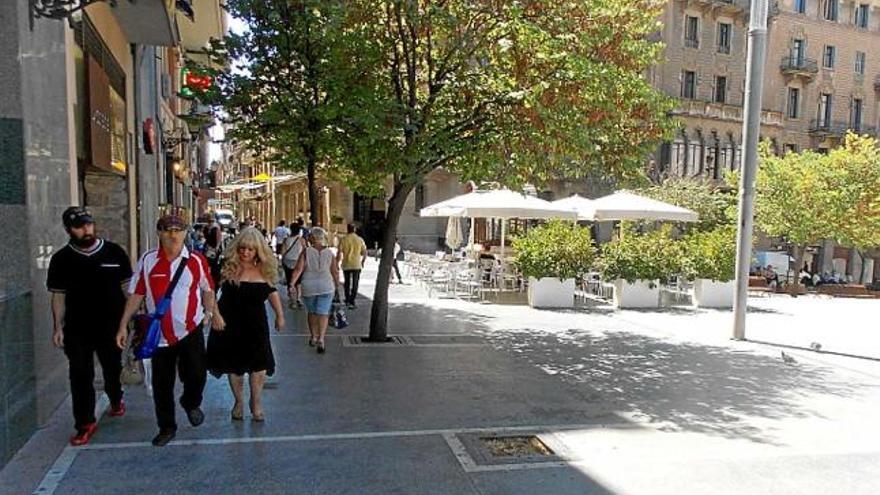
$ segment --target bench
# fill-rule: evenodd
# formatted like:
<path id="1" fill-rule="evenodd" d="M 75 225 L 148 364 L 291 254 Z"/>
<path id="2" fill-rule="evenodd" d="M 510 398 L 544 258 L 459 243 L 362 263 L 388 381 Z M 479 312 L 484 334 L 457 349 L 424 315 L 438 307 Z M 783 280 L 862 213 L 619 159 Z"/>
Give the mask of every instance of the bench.
<path id="1" fill-rule="evenodd" d="M 763 294 L 772 293 L 776 291 L 769 286 L 765 278 L 760 276 L 749 276 L 748 283 L 748 291 L 754 293 L 759 294 Z"/>
<path id="2" fill-rule="evenodd" d="M 817 287 L 817 293 L 834 297 L 861 298 L 876 298 L 878 293 L 868 290 L 866 286 L 854 284 L 823 284 Z"/>

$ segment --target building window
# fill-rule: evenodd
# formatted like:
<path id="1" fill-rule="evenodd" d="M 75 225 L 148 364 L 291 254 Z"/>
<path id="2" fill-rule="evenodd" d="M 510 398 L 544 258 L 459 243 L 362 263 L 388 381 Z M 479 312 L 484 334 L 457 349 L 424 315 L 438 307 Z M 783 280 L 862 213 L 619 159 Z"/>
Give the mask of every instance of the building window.
<path id="1" fill-rule="evenodd" d="M 686 16 L 685 37 L 685 46 L 694 48 L 698 48 L 699 44 L 699 18 L 692 16 Z"/>
<path id="2" fill-rule="evenodd" d="M 857 132 L 861 132 L 861 127 L 863 108 L 863 99 L 854 98 L 852 101 L 851 117 L 850 121 L 851 129 Z"/>
<path id="3" fill-rule="evenodd" d="M 823 68 L 833 69 L 835 61 L 835 54 L 836 50 L 834 45 L 826 45 L 824 49 L 823 62 Z"/>
<path id="4" fill-rule="evenodd" d="M 730 54 L 731 38 L 731 24 L 725 23 L 718 23 L 717 51 L 719 53 Z"/>
<path id="5" fill-rule="evenodd" d="M 786 143 L 783 150 L 783 154 L 793 153 L 797 153 L 797 145 L 795 144 L 790 143 Z"/>
<path id="6" fill-rule="evenodd" d="M 865 52 L 857 51 L 855 57 L 855 73 L 860 75 L 864 75 L 865 71 L 865 64 L 866 56 Z"/>
<path id="7" fill-rule="evenodd" d="M 789 119 L 797 119 L 799 116 L 799 88 L 788 88 L 788 110 L 787 114 Z"/>
<path id="8" fill-rule="evenodd" d="M 870 6 L 867 4 L 859 4 L 855 10 L 855 25 L 860 28 L 867 28 L 868 26 L 869 12 Z"/>
<path id="9" fill-rule="evenodd" d="M 727 76 L 716 76 L 715 82 L 714 95 L 713 102 L 720 103 L 726 103 L 727 85 Z"/>
<path id="10" fill-rule="evenodd" d="M 823 128 L 827 128 L 830 126 L 832 113 L 832 95 L 827 93 L 822 93 L 819 98 L 818 121 L 818 127 Z"/>
<path id="11" fill-rule="evenodd" d="M 802 39 L 794 39 L 792 42 L 791 52 L 790 53 L 793 64 L 794 63 L 799 67 L 803 65 L 806 52 L 805 49 L 805 41 Z"/>
<path id="12" fill-rule="evenodd" d="M 682 98 L 689 99 L 694 99 L 696 96 L 696 73 L 693 71 L 683 71 L 682 78 L 682 83 L 681 94 Z"/>
<path id="13" fill-rule="evenodd" d="M 838 21 L 838 0 L 825 0 L 823 11 L 823 19 L 831 21 Z"/>
<path id="14" fill-rule="evenodd" d="M 803 14 L 806 12 L 806 0 L 795 0 L 795 9 L 796 13 Z"/>

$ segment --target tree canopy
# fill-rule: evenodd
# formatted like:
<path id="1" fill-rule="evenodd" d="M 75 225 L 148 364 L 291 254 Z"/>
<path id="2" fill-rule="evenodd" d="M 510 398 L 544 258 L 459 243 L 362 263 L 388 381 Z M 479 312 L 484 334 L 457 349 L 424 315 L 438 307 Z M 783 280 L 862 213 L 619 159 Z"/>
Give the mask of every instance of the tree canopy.
<path id="1" fill-rule="evenodd" d="M 818 243 L 821 239 L 832 239 L 843 245 L 864 249 L 880 245 L 880 153 L 874 138 L 848 134 L 840 147 L 833 149 L 826 155 L 810 150 L 778 156 L 772 153 L 767 143 L 762 143 L 760 151 L 761 160 L 756 179 L 756 226 L 769 236 L 779 236 L 796 245 L 804 246 Z"/>
<path id="2" fill-rule="evenodd" d="M 465 180 L 497 182 L 510 187 L 595 176 L 629 179 L 642 175 L 643 159 L 675 126 L 668 114 L 676 103 L 651 87 L 643 75 L 664 48 L 649 37 L 660 28 L 658 18 L 666 2 L 661 0 L 591 0 L 548 2 L 533 0 L 414 0 L 286 1 L 230 0 L 230 12 L 249 23 L 251 34 L 227 38 L 228 55 L 250 61 L 249 73 L 228 76 L 225 106 L 238 116 L 240 125 L 252 128 L 237 135 L 284 153 L 285 165 L 296 166 L 314 150 L 315 162 L 356 190 L 384 190 L 387 203 L 383 250 L 371 313 L 370 338 L 383 339 L 387 332 L 387 294 L 397 225 L 408 194 L 434 170 L 443 167 Z"/>

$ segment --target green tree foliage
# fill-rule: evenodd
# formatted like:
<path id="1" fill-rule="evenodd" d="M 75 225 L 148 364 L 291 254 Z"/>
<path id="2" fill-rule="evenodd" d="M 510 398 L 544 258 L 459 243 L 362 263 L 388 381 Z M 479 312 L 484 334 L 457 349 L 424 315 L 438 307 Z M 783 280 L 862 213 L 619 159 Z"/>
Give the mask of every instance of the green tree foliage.
<path id="1" fill-rule="evenodd" d="M 690 280 L 699 279 L 708 279 L 723 282 L 733 280 L 735 276 L 736 242 L 736 226 L 732 224 L 718 226 L 711 230 L 703 231 L 696 231 L 676 242 L 680 243 L 681 263 L 681 275 Z"/>
<path id="2" fill-rule="evenodd" d="M 379 54 L 361 81 L 374 95 L 372 118 L 350 121 L 348 135 L 360 138 L 349 143 L 338 163 L 355 177 L 392 178 L 386 189 L 388 204 L 383 252 L 371 315 L 371 338 L 382 339 L 386 334 L 388 280 L 394 236 L 407 195 L 433 170 L 443 166 L 466 180 L 490 180 L 514 187 L 530 182 L 540 184 L 552 178 L 580 178 L 590 174 L 627 179 L 639 175 L 644 155 L 674 127 L 667 114 L 675 102 L 653 90 L 641 74 L 656 60 L 663 46 L 649 41 L 647 36 L 658 29 L 657 18 L 665 2 L 657 0 L 595 0 L 551 2 L 479 0 L 420 1 L 416 0 L 364 0 L 347 2 L 350 19 L 371 53 Z"/>
<path id="3" fill-rule="evenodd" d="M 825 155 L 808 150 L 801 153 L 788 153 L 781 157 L 773 154 L 768 143 L 762 143 L 760 149 L 760 164 L 756 178 L 755 223 L 758 229 L 768 235 L 782 237 L 796 247 L 796 268 L 802 265 L 806 246 L 817 244 L 824 239 L 832 239 L 844 245 L 862 249 L 880 245 L 880 153 L 875 139 L 850 133 L 846 136 L 842 145 Z"/>
<path id="4" fill-rule="evenodd" d="M 342 48 L 357 42 L 357 38 L 344 29 L 345 9 L 342 0 L 227 0 L 226 5 L 228 12 L 248 25 L 243 33 L 231 32 L 220 42 L 214 44 L 212 54 L 223 69 L 215 72 L 219 90 L 213 103 L 222 107 L 222 119 L 230 125 L 227 139 L 239 141 L 255 154 L 281 168 L 307 172 L 312 223 L 317 224 L 318 204 L 315 180 L 318 169 L 325 166 L 337 148 L 339 123 L 345 119 L 346 112 L 359 110 L 357 88 L 350 83 L 359 76 L 359 69 L 343 56 Z"/>
<path id="5" fill-rule="evenodd" d="M 716 185 L 705 181 L 690 179 L 668 179 L 661 184 L 641 189 L 637 193 L 654 199 L 692 210 L 698 214 L 699 220 L 694 226 L 699 230 L 705 231 L 714 229 L 718 226 L 735 223 L 737 199 L 733 189 L 729 187 Z"/>
<path id="6" fill-rule="evenodd" d="M 683 258 L 681 250 L 681 243 L 673 240 L 671 233 L 671 226 L 665 225 L 661 228 L 645 233 L 625 232 L 620 238 L 601 246 L 601 253 L 598 264 L 605 280 L 610 281 L 622 279 L 630 283 L 640 280 L 650 281 L 655 280 L 663 280 L 681 271 L 681 262 Z"/>
<path id="7" fill-rule="evenodd" d="M 595 254 L 595 250 L 589 229 L 565 221 L 553 220 L 542 226 L 529 230 L 527 234 L 516 239 L 513 244 L 517 265 L 524 276 L 536 278 L 553 277 L 562 280 L 581 277 L 591 270 Z"/>

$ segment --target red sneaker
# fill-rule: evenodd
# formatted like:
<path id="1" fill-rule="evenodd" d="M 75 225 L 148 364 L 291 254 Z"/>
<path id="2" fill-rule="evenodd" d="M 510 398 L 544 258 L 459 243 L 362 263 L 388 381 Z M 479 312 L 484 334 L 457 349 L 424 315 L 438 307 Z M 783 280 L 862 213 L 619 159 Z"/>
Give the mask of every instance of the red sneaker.
<path id="1" fill-rule="evenodd" d="M 74 446 L 81 446 L 87 444 L 92 436 L 93 436 L 97 429 L 97 423 L 91 423 L 77 430 L 77 434 L 70 438 L 70 444 Z"/>
<path id="2" fill-rule="evenodd" d="M 124 415 L 126 411 L 126 407 L 125 404 L 124 399 L 120 399 L 119 403 L 115 405 L 111 404 L 111 407 L 108 415 L 112 417 L 120 417 Z"/>

